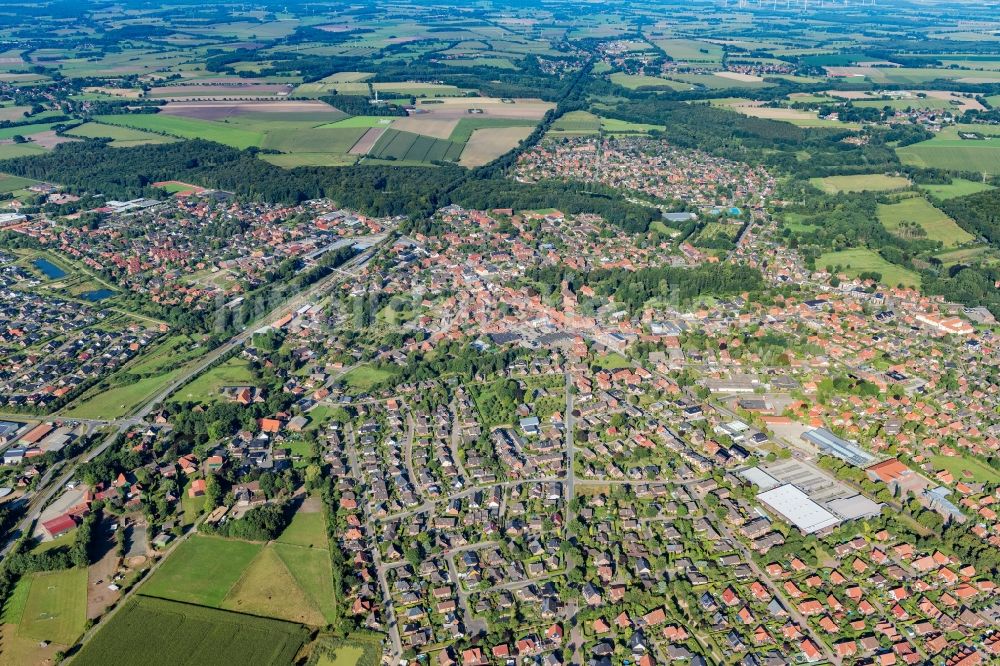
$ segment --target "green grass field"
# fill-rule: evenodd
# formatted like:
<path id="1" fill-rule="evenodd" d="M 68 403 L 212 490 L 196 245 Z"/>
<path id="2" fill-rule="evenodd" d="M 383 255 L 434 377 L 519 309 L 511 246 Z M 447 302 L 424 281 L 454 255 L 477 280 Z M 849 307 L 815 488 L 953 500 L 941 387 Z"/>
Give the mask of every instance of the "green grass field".
<path id="1" fill-rule="evenodd" d="M 960 263 L 965 264 L 980 262 L 994 258 L 995 255 L 991 248 L 984 246 L 964 248 L 936 254 L 936 258 L 940 260 L 944 266 L 949 267 Z"/>
<path id="2" fill-rule="evenodd" d="M 309 512 L 298 510 L 289 524 L 276 540 L 276 542 L 298 546 L 316 548 L 328 548 L 328 541 L 325 517 L 321 511 Z"/>
<path id="3" fill-rule="evenodd" d="M 661 49 L 674 60 L 679 61 L 721 64 L 723 53 L 722 46 L 698 40 L 677 38 L 677 39 L 654 40 L 654 44 Z"/>
<path id="4" fill-rule="evenodd" d="M 943 200 L 965 196 L 992 189 L 994 189 L 991 185 L 984 183 L 957 178 L 948 184 L 927 184 L 918 186 L 923 190 L 927 192 L 934 197 Z"/>
<path id="5" fill-rule="evenodd" d="M 665 129 L 663 126 L 643 123 L 635 123 L 616 119 L 606 118 L 600 118 L 600 127 L 603 132 L 610 134 L 644 134 L 655 130 L 662 131 Z"/>
<path id="6" fill-rule="evenodd" d="M 304 166 L 351 166 L 357 162 L 357 156 L 345 154 L 321 153 L 309 153 L 303 152 L 291 154 L 262 154 L 258 157 L 277 166 L 285 168 L 292 168 Z"/>
<path id="7" fill-rule="evenodd" d="M 23 636 L 38 640 L 45 640 L 67 645 L 72 645 L 83 632 L 86 619 L 87 589 L 87 571 L 84 567 L 59 571 L 34 573 L 30 577 L 30 587 L 21 610 L 18 632 Z"/>
<path id="8" fill-rule="evenodd" d="M 889 176 L 881 174 L 861 174 L 863 175 L 835 176 L 820 178 L 811 178 L 809 183 L 823 191 L 832 194 L 843 192 L 878 191 L 888 191 L 907 188 L 910 184 L 909 178 L 895 176 Z"/>
<path id="9" fill-rule="evenodd" d="M 11 158 L 38 155 L 43 154 L 47 152 L 44 148 L 30 143 L 16 144 L 18 143 L 12 143 L 8 144 L 0 144 L 0 160 L 13 159 Z"/>
<path id="10" fill-rule="evenodd" d="M 150 666 L 167 666 L 175 664 L 211 664 L 215 666 L 268 666 L 294 663 L 296 653 L 308 637 L 308 630 L 296 624 L 141 596 L 129 601 L 80 651 L 73 661 L 79 666 L 124 666 L 135 664 Z"/>
<path id="11" fill-rule="evenodd" d="M 750 80 L 742 80 L 710 74 L 671 74 L 671 78 L 681 82 L 704 87 L 710 89 L 751 88 L 761 88 L 773 85 L 764 81 Z"/>
<path id="12" fill-rule="evenodd" d="M 127 147 L 148 144 L 170 143 L 178 140 L 173 137 L 165 136 L 131 128 L 94 122 L 87 122 L 66 133 L 69 135 L 84 138 L 107 138 L 112 140 L 110 145 L 117 147 Z"/>
<path id="13" fill-rule="evenodd" d="M 461 118 L 449 137 L 450 141 L 463 144 L 469 141 L 474 131 L 480 129 L 514 127 L 533 127 L 537 124 L 532 120 L 515 119 L 493 118 Z"/>
<path id="14" fill-rule="evenodd" d="M 363 649 L 346 645 L 341 645 L 334 649 L 332 656 L 325 654 L 320 655 L 316 662 L 315 666 L 355 666 L 365 653 Z"/>
<path id="15" fill-rule="evenodd" d="M 378 384 L 392 377 L 393 373 L 388 370 L 367 365 L 362 365 L 350 371 L 342 377 L 345 384 L 352 389 L 363 392 L 369 391 Z"/>
<path id="16" fill-rule="evenodd" d="M 266 617 L 271 617 L 312 626 L 326 625 L 326 619 L 301 586 L 297 584 L 291 573 L 271 544 L 259 552 L 256 558 L 247 566 L 242 575 L 229 591 L 219 607 L 224 609 Z"/>
<path id="17" fill-rule="evenodd" d="M 288 153 L 347 153 L 367 130 L 363 127 L 351 128 L 338 128 L 323 127 L 315 128 L 275 129 L 267 132 L 261 146 L 266 149 L 273 149 Z"/>
<path id="18" fill-rule="evenodd" d="M 991 175 L 1000 174 L 1000 127 L 985 125 L 957 125 L 944 128 L 935 136 L 929 140 L 895 149 L 897 154 L 903 164 L 927 168 L 936 168 L 960 171 L 970 171 Z M 982 140 L 964 139 L 959 134 L 963 132 L 974 132 L 990 137 Z"/>
<path id="19" fill-rule="evenodd" d="M 946 109 L 953 108 L 946 99 L 930 97 L 923 98 L 898 99 L 884 100 L 855 100 L 851 102 L 855 107 L 868 108 L 875 108 L 880 109 L 888 107 L 894 110 L 919 109 Z"/>
<path id="20" fill-rule="evenodd" d="M 841 266 L 841 270 L 849 276 L 855 277 L 864 272 L 876 272 L 881 274 L 883 283 L 893 287 L 899 284 L 914 287 L 919 287 L 921 277 L 916 273 L 889 262 L 873 251 L 865 248 L 855 248 L 836 252 L 827 252 L 820 256 L 816 261 L 817 268 L 824 269 L 828 266 Z"/>
<path id="21" fill-rule="evenodd" d="M 210 607 L 219 607 L 230 590 L 263 547 L 259 544 L 202 535 L 194 535 L 176 549 L 141 588 L 142 594 Z"/>
<path id="22" fill-rule="evenodd" d="M 646 89 L 679 90 L 689 90 L 693 87 L 686 83 L 648 75 L 634 75 L 621 72 L 614 72 L 609 77 L 611 82 L 631 90 Z"/>
<path id="23" fill-rule="evenodd" d="M 88 392 L 60 413 L 66 416 L 77 418 L 112 419 L 126 415 L 164 387 L 180 372 L 180 368 L 176 367 L 165 373 L 128 382 L 124 384 L 105 389 L 95 389 Z"/>
<path id="24" fill-rule="evenodd" d="M 38 182 L 34 180 L 17 176 L 5 174 L 0 174 L 0 194 L 4 194 L 13 192 L 24 189 Z"/>
<path id="25" fill-rule="evenodd" d="M 952 247 L 975 240 L 973 236 L 959 227 L 953 220 L 944 213 L 933 206 L 922 197 L 912 197 L 893 204 L 878 204 L 878 219 L 889 231 L 898 232 L 904 222 L 913 222 L 919 225 L 926 233 L 926 237 L 931 240 L 940 241 L 944 247 Z"/>
<path id="26" fill-rule="evenodd" d="M 943 469 L 951 472 L 957 482 L 978 482 L 996 484 L 1000 483 L 1000 472 L 999 472 L 983 462 L 973 458 L 960 456 L 949 456 L 937 455 L 931 457 L 931 464 L 936 469 Z"/>
<path id="27" fill-rule="evenodd" d="M 554 121 L 549 131 L 553 135 L 590 135 L 597 134 L 601 127 L 601 119 L 594 114 L 587 111 L 578 110 L 565 113 Z"/>
<path id="28" fill-rule="evenodd" d="M 264 132 L 250 130 L 220 122 L 195 119 L 164 114 L 131 114 L 123 116 L 97 116 L 100 122 L 106 124 L 164 133 L 183 138 L 191 139 L 200 138 L 242 149 L 253 147 L 260 147 L 264 137 Z"/>
<path id="29" fill-rule="evenodd" d="M 332 123 L 321 125 L 318 129 L 344 129 L 363 128 L 380 127 L 390 125 L 395 118 L 390 116 L 351 116 Z"/>
<path id="30" fill-rule="evenodd" d="M 173 402 L 184 401 L 192 401 L 208 403 L 217 401 L 221 399 L 220 389 L 225 386 L 240 385 L 247 385 L 251 383 L 252 377 L 248 364 L 243 358 L 232 358 L 202 374 L 186 385 L 179 388 L 168 400 Z"/>
<path id="31" fill-rule="evenodd" d="M 327 623 L 335 621 L 336 615 L 337 596 L 332 581 L 332 565 L 330 553 L 326 548 L 309 548 L 279 543 L 275 543 L 270 546 L 280 558 L 296 583 Z"/>

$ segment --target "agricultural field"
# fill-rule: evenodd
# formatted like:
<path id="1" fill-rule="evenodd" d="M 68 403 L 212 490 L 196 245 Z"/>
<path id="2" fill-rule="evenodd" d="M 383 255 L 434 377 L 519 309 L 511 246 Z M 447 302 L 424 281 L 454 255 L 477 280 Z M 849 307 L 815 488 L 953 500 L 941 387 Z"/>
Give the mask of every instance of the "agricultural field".
<path id="1" fill-rule="evenodd" d="M 894 204 L 880 204 L 878 208 L 878 220 L 889 230 L 895 233 L 901 233 L 901 228 L 907 223 L 914 223 L 924 230 L 927 239 L 941 242 L 944 247 L 954 247 L 974 240 L 973 236 L 961 228 L 947 215 L 933 206 L 922 197 L 911 197 Z"/>
<path id="2" fill-rule="evenodd" d="M 726 104 L 718 104 L 744 115 L 752 117 L 783 121 L 801 127 L 833 127 L 849 129 L 859 129 L 860 125 L 833 119 L 819 118 L 816 112 L 804 110 L 780 107 L 770 107 L 762 106 L 757 103 L 747 102 L 742 103 L 736 98 L 729 98 L 733 100 Z M 712 105 L 717 105 L 714 99 Z"/>
<path id="3" fill-rule="evenodd" d="M 962 171 L 972 171 L 989 175 L 1000 175 L 1000 127 L 986 125 L 958 125 L 944 128 L 935 136 L 929 140 L 895 149 L 897 154 L 903 164 L 926 168 L 952 169 Z M 984 139 L 962 139 L 959 132 L 976 132 L 984 135 Z"/>
<path id="4" fill-rule="evenodd" d="M 832 194 L 847 192 L 878 191 L 877 192 L 905 189 L 911 185 L 908 178 L 900 176 L 892 176 L 881 174 L 863 174 L 847 176 L 836 176 L 810 179 L 810 184 L 827 193 Z"/>
<path id="5" fill-rule="evenodd" d="M 144 595 L 218 608 L 250 564 L 263 548 L 263 544 L 246 542 L 196 534 L 180 545 L 141 588 Z"/>
<path id="6" fill-rule="evenodd" d="M 607 134 L 647 134 L 652 131 L 662 131 L 666 128 L 660 125 L 637 123 L 609 118 L 600 118 L 600 130 Z"/>
<path id="7" fill-rule="evenodd" d="M 815 260 L 817 268 L 824 269 L 829 266 L 836 268 L 838 265 L 841 271 L 852 277 L 856 277 L 864 272 L 875 272 L 881 274 L 883 283 L 890 286 L 901 284 L 912 287 L 918 287 L 920 283 L 920 276 L 916 273 L 891 263 L 887 261 L 874 251 L 863 248 L 856 248 L 845 250 L 825 253 Z"/>
<path id="8" fill-rule="evenodd" d="M 368 156 L 376 159 L 396 161 L 407 163 L 416 163 L 436 161 L 457 161 L 462 153 L 463 145 L 444 139 L 438 139 L 403 131 L 389 129 L 384 132 L 369 152 Z"/>
<path id="9" fill-rule="evenodd" d="M 152 132 L 166 134 L 188 139 L 204 139 L 242 149 L 252 147 L 260 147 L 264 137 L 263 131 L 255 131 L 232 126 L 219 122 L 195 119 L 162 113 L 156 114 L 135 114 L 124 116 L 100 116 L 96 119 L 103 124 L 114 125 Z"/>
<path id="10" fill-rule="evenodd" d="M 139 595 L 128 602 L 83 648 L 74 659 L 74 663 L 84 666 L 123 666 L 139 663 L 155 666 L 165 666 L 182 663 L 209 663 L 220 666 L 264 666 L 293 663 L 297 653 L 308 637 L 307 629 L 292 623 L 218 610 Z"/>
<path id="11" fill-rule="evenodd" d="M 461 153 L 459 164 L 464 166 L 473 167 L 484 165 L 492 161 L 517 146 L 520 141 L 528 137 L 533 132 L 533 126 L 518 126 L 475 129 Z"/>

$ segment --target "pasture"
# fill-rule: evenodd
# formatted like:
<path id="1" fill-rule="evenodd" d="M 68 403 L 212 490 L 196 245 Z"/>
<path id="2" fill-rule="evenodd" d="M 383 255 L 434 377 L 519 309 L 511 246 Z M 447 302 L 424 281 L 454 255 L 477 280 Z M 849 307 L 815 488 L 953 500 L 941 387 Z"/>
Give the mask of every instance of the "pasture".
<path id="1" fill-rule="evenodd" d="M 646 75 L 638 75 L 628 74 L 621 72 L 614 72 L 609 77 L 611 82 L 631 90 L 649 89 L 654 90 L 658 89 L 665 90 L 689 90 L 693 88 L 691 84 L 659 77 Z"/>
<path id="2" fill-rule="evenodd" d="M 217 401 L 222 397 L 220 391 L 224 386 L 247 385 L 252 382 L 252 376 L 248 365 L 245 359 L 237 357 L 230 359 L 203 373 L 184 386 L 179 388 L 168 400 L 172 402 L 184 402 L 191 401 L 203 403 L 209 403 Z"/>
<path id="3" fill-rule="evenodd" d="M 205 606 L 218 607 L 262 548 L 262 544 L 227 539 L 203 535 L 194 535 L 178 547 L 142 587 L 142 594 Z"/>
<path id="4" fill-rule="evenodd" d="M 856 277 L 863 272 L 876 272 L 881 274 L 883 283 L 890 286 L 895 286 L 899 284 L 910 287 L 919 287 L 921 277 L 916 273 L 891 263 L 887 261 L 874 251 L 864 248 L 855 248 L 846 250 L 825 253 L 815 260 L 818 269 L 824 269 L 829 266 L 835 269 L 839 266 L 841 271 L 851 277 Z"/>
<path id="5" fill-rule="evenodd" d="M 890 176 L 882 174 L 861 174 L 846 176 L 835 176 L 820 178 L 811 178 L 809 182 L 815 187 L 829 194 L 834 194 L 844 192 L 880 191 L 891 191 L 909 187 L 910 183 L 909 178 L 898 176 Z"/>
<path id="6" fill-rule="evenodd" d="M 279 543 L 311 548 L 328 548 L 328 542 L 325 514 L 321 511 L 309 511 L 302 506 L 295 514 L 289 524 L 276 540 Z"/>
<path id="7" fill-rule="evenodd" d="M 313 626 L 326 625 L 324 616 L 300 586 L 296 582 L 288 568 L 271 545 L 260 551 L 229 591 L 219 607 L 224 609 L 266 617 L 271 617 Z M 312 586 L 315 581 L 309 581 Z"/>
<path id="8" fill-rule="evenodd" d="M 975 240 L 973 236 L 961 228 L 947 215 L 930 204 L 922 197 L 912 197 L 893 204 L 878 204 L 878 219 L 887 229 L 895 233 L 900 233 L 901 228 L 906 222 L 918 224 L 926 233 L 926 237 L 930 240 L 940 241 L 944 247 L 952 247 Z"/>
<path id="9" fill-rule="evenodd" d="M 931 457 L 931 464 L 936 469 L 946 470 L 952 473 L 956 482 L 969 482 L 995 484 L 1000 483 L 1000 473 L 985 463 L 972 457 L 935 455 Z"/>
<path id="10" fill-rule="evenodd" d="M 111 140 L 110 145 L 117 147 L 128 147 L 147 144 L 168 143 L 176 141 L 176 138 L 121 126 L 109 125 L 96 122 L 87 122 L 67 132 L 68 135 L 83 138 L 106 138 Z"/>
<path id="11" fill-rule="evenodd" d="M 308 637 L 307 629 L 293 623 L 218 610 L 139 595 L 126 603 L 77 654 L 73 663 L 83 666 L 126 666 L 139 663 L 149 666 L 168 666 L 174 664 L 208 663 L 219 666 L 265 666 L 294 663 L 296 654 Z"/>
<path id="12" fill-rule="evenodd" d="M 986 183 L 957 178 L 950 183 L 946 184 L 921 184 L 919 187 L 935 198 L 945 200 L 969 195 L 995 188 Z"/>
<path id="13" fill-rule="evenodd" d="M 304 594 L 315 609 L 317 609 L 322 619 L 317 625 L 334 622 L 337 615 L 337 594 L 332 581 L 332 563 L 329 550 L 325 548 L 310 548 L 280 543 L 274 543 L 267 547 L 274 550 L 291 575 L 298 589 Z"/>
<path id="14" fill-rule="evenodd" d="M 369 391 L 376 385 L 393 377 L 393 373 L 389 370 L 368 365 L 361 365 L 347 373 L 342 378 L 343 382 L 350 388 L 356 391 L 363 392 Z"/>
<path id="15" fill-rule="evenodd" d="M 601 130 L 602 120 L 594 114 L 587 111 L 577 110 L 565 113 L 554 121 L 549 131 L 549 135 L 562 136 L 579 136 L 596 134 Z"/>
<path id="16" fill-rule="evenodd" d="M 0 173 L 0 194 L 4 194 L 13 192 L 24 189 L 38 182 L 34 180 L 17 176 Z"/>
<path id="17" fill-rule="evenodd" d="M 220 122 L 208 121 L 167 114 L 159 113 L 157 114 L 132 114 L 124 116 L 98 116 L 97 120 L 104 124 L 121 126 L 135 129 L 168 134 L 187 139 L 203 139 L 242 149 L 261 146 L 264 135 L 263 131 L 247 130 Z"/>
<path id="18" fill-rule="evenodd" d="M 717 64 L 722 63 L 723 50 L 721 46 L 700 40 L 676 38 L 678 39 L 671 39 L 654 40 L 653 43 L 675 61 Z"/>
<path id="19" fill-rule="evenodd" d="M 109 419 L 116 418 L 127 414 L 144 402 L 151 395 L 155 395 L 160 389 L 168 384 L 180 370 L 178 366 L 161 374 L 127 382 L 123 384 L 110 387 L 99 386 L 88 391 L 64 410 L 63 415 L 78 418 Z"/>

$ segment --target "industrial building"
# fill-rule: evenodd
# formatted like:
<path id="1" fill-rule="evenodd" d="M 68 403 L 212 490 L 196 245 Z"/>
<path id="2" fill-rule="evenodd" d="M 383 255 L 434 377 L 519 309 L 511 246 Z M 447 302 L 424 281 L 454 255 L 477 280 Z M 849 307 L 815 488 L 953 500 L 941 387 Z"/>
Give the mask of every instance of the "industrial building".
<path id="1" fill-rule="evenodd" d="M 873 464 L 878 459 L 874 455 L 866 451 L 855 444 L 839 437 L 827 429 L 823 428 L 817 428 L 805 432 L 801 435 L 802 439 L 814 445 L 822 452 L 836 457 L 856 467 L 865 468 Z"/>

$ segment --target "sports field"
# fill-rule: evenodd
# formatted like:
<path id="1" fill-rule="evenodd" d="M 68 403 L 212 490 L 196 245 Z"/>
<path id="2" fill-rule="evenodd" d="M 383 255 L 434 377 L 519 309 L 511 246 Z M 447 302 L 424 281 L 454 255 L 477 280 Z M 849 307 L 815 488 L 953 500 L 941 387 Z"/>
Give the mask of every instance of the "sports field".
<path id="1" fill-rule="evenodd" d="M 856 248 L 841 251 L 825 253 L 815 260 L 817 268 L 824 269 L 828 266 L 840 266 L 842 271 L 853 278 L 864 272 L 876 272 L 882 274 L 882 282 L 890 286 L 901 284 L 907 286 L 918 287 L 920 283 L 920 276 L 916 273 L 889 262 L 873 251 L 865 248 Z"/>
<path id="2" fill-rule="evenodd" d="M 878 219 L 890 231 L 899 233 L 902 225 L 907 222 L 918 224 L 926 233 L 926 238 L 941 242 L 944 247 L 952 247 L 975 240 L 973 236 L 961 228 L 947 215 L 933 206 L 922 197 L 912 197 L 893 204 L 879 204 L 878 209 Z"/>
<path id="3" fill-rule="evenodd" d="M 267 666 L 293 663 L 299 649 L 308 638 L 308 631 L 297 624 L 152 598 L 139 595 L 128 602 L 80 651 L 74 659 L 74 664 L 81 666 L 130 666 L 137 663 L 146 666 L 170 666 L 176 664 L 211 664 L 219 666 Z"/>
<path id="4" fill-rule="evenodd" d="M 11 607 L 4 610 L 4 623 L 17 624 L 19 636 L 41 641 L 49 641 L 65 645 L 72 645 L 83 632 L 86 619 L 87 593 L 87 571 L 84 567 L 58 571 L 33 573 L 19 581 L 17 589 L 8 603 Z"/>
<path id="5" fill-rule="evenodd" d="M 836 176 L 821 178 L 811 178 L 809 182 L 814 186 L 830 194 L 845 192 L 876 191 L 888 191 L 905 188 L 910 185 L 909 179 L 899 176 L 889 176 L 882 174 L 863 174 L 859 175 Z"/>

